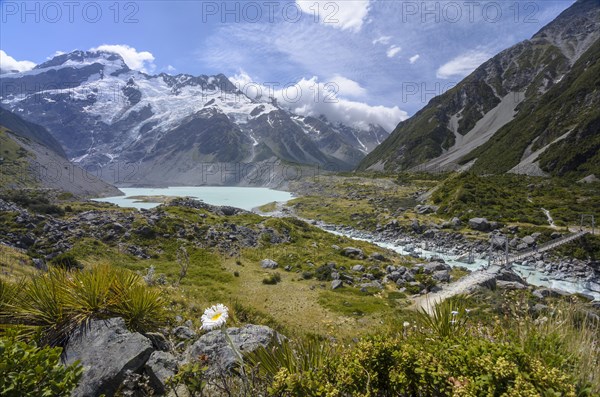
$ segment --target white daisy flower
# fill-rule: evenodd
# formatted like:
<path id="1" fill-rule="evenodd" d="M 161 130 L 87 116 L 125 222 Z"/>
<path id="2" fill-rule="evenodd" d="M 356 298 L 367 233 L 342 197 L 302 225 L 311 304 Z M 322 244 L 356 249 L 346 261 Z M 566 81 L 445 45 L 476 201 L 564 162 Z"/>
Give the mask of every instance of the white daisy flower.
<path id="1" fill-rule="evenodd" d="M 218 304 L 211 307 L 207 308 L 202 316 L 201 315 L 202 329 L 209 331 L 220 328 L 225 324 L 228 318 L 228 308 L 222 304 Z"/>

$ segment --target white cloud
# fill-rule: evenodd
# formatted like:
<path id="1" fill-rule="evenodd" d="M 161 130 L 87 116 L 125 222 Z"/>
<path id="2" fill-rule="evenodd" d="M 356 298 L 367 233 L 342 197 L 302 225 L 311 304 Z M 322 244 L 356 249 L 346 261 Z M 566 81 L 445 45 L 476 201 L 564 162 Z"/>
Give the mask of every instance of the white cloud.
<path id="1" fill-rule="evenodd" d="M 342 76 L 336 74 L 332 78 L 328 80 L 329 83 L 333 83 L 338 91 L 338 95 L 345 97 L 349 97 L 356 98 L 364 97 L 367 93 L 366 89 L 359 84 L 355 81 Z"/>
<path id="2" fill-rule="evenodd" d="M 343 30 L 350 30 L 356 32 L 360 31 L 369 12 L 370 4 L 370 0 L 335 1 L 327 0 L 296 0 L 296 3 L 304 13 L 314 17 L 316 16 L 322 24 L 328 25 Z"/>
<path id="3" fill-rule="evenodd" d="M 98 47 L 90 49 L 90 51 L 104 51 L 116 53 L 122 57 L 129 68 L 143 72 L 150 73 L 154 71 L 156 67 L 153 62 L 155 58 L 150 52 L 145 51 L 139 52 L 134 48 L 127 45 L 109 45 L 105 44 Z"/>
<path id="4" fill-rule="evenodd" d="M 17 61 L 12 57 L 8 55 L 4 50 L 0 50 L 0 74 L 10 73 L 14 71 L 23 72 L 33 69 L 37 65 L 33 62 L 29 61 Z"/>
<path id="5" fill-rule="evenodd" d="M 342 76 L 336 76 L 328 82 L 320 82 L 316 76 L 309 79 L 303 78 L 295 84 L 289 84 L 284 87 L 267 87 L 259 83 L 254 82 L 246 72 L 240 71 L 239 73 L 229 78 L 239 89 L 251 98 L 265 101 L 271 98 L 275 98 L 280 106 L 287 108 L 295 114 L 317 117 L 323 115 L 332 122 L 339 122 L 363 129 L 368 129 L 370 124 L 377 124 L 391 132 L 399 122 L 408 118 L 408 114 L 396 106 L 392 107 L 378 106 L 372 106 L 364 102 L 350 100 L 344 97 L 349 92 L 353 92 L 353 95 L 366 93 L 365 89 L 355 82 Z M 329 84 L 331 80 L 341 82 L 337 91 Z M 343 87 L 352 87 L 345 93 Z"/>
<path id="6" fill-rule="evenodd" d="M 166 70 L 168 73 L 172 73 L 176 72 L 177 69 L 173 66 L 172 65 L 168 65 L 166 68 Z"/>
<path id="7" fill-rule="evenodd" d="M 270 89 L 266 87 L 261 84 L 254 82 L 252 78 L 244 71 L 240 70 L 236 75 L 228 77 L 231 82 L 241 91 L 247 96 L 253 99 L 261 100 L 268 100 L 273 94 Z"/>
<path id="8" fill-rule="evenodd" d="M 389 44 L 389 43 L 392 38 L 392 36 L 382 36 L 378 38 L 372 41 L 374 42 L 371 42 L 375 45 L 377 44 L 381 44 L 385 45 Z"/>
<path id="9" fill-rule="evenodd" d="M 390 46 L 386 53 L 388 58 L 392 58 L 396 56 L 401 50 L 401 47 L 396 45 L 391 45 L 393 46 Z"/>
<path id="10" fill-rule="evenodd" d="M 420 55 L 418 54 L 415 55 L 409 58 L 409 62 L 412 64 L 414 64 L 419 58 L 420 60 Z"/>
<path id="11" fill-rule="evenodd" d="M 441 79 L 447 79 L 453 76 L 463 77 L 474 71 L 479 66 L 490 58 L 490 54 L 488 52 L 479 50 L 473 50 L 458 56 L 441 66 L 437 71 L 436 76 Z"/>
<path id="12" fill-rule="evenodd" d="M 408 114 L 397 107 L 373 106 L 363 102 L 353 101 L 340 97 L 341 91 L 337 93 L 331 91 L 326 83 L 320 83 L 314 75 L 311 79 L 302 78 L 293 88 L 276 91 L 275 96 L 281 105 L 287 107 L 294 113 L 306 116 L 318 116 L 323 115 L 333 122 L 339 122 L 366 130 L 370 124 L 378 124 L 388 131 L 392 131 L 399 122 L 408 118 Z M 321 94 L 315 97 L 315 92 L 319 92 Z M 297 96 L 298 91 L 301 95 Z"/>

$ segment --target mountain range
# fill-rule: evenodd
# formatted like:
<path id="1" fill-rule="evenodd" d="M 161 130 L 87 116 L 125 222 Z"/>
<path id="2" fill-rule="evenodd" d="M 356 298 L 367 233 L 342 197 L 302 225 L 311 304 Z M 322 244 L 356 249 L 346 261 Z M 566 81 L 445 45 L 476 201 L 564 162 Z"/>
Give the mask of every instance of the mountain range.
<path id="1" fill-rule="evenodd" d="M 280 105 L 273 98 L 253 99 L 247 96 L 224 75 L 202 76 L 158 74 L 152 75 L 130 69 L 119 54 L 100 51 L 76 51 L 59 55 L 27 72 L 2 75 L 1 101 L 3 106 L 27 120 L 45 126 L 62 146 L 70 159 L 83 167 L 119 167 L 123 164 L 135 164 L 136 171 L 128 183 L 162 184 L 166 181 L 187 184 L 198 183 L 198 176 L 208 164 L 269 163 L 311 165 L 334 170 L 352 170 L 366 154 L 389 135 L 381 126 L 370 125 L 366 130 L 328 121 L 324 116 L 316 117 L 296 115 Z"/>
<path id="2" fill-rule="evenodd" d="M 510 172 L 534 175 L 580 175 L 600 172 L 600 0 L 579 0 L 531 38 L 500 53 L 483 64 L 456 86 L 432 100 L 413 117 L 400 123 L 387 140 L 370 153 L 359 165 L 358 170 L 411 170 L 438 171 L 470 169 L 482 173 L 499 173 Z"/>
<path id="3" fill-rule="evenodd" d="M 329 170 L 426 171 L 470 170 L 486 174 L 508 172 L 543 176 L 600 174 L 600 0 L 579 0 L 531 38 L 503 51 L 483 64 L 452 89 L 434 98 L 412 117 L 400 123 L 390 135 L 379 125 L 369 125 L 366 129 L 332 122 L 324 116 L 313 117 L 295 114 L 272 98 L 251 98 L 225 76 L 150 74 L 130 69 L 119 54 L 103 51 L 75 51 L 57 56 L 27 72 L 2 74 L 0 104 L 16 116 L 0 121 L 10 131 L 20 130 L 18 119 L 38 126 L 25 128 L 21 135 L 44 145 L 59 156 L 65 158 L 106 180 L 121 185 L 198 185 L 202 184 L 279 185 L 286 176 L 286 167 L 316 167 Z"/>

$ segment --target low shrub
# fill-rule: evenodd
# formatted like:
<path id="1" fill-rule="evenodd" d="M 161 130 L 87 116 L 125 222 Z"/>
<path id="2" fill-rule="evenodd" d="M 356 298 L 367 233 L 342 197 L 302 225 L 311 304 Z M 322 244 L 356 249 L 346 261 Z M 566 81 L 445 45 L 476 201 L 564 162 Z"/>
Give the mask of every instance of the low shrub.
<path id="1" fill-rule="evenodd" d="M 278 284 L 281 280 L 281 275 L 278 273 L 274 273 L 270 275 L 262 280 L 262 283 L 268 285 L 273 285 Z"/>
<path id="2" fill-rule="evenodd" d="M 60 254 L 51 260 L 50 264 L 54 266 L 59 267 L 65 270 L 78 270 L 83 269 L 83 265 L 79 262 L 73 254 L 69 252 L 65 252 Z"/>
<path id="3" fill-rule="evenodd" d="M 0 395 L 7 397 L 38 396 L 66 397 L 70 396 L 72 391 L 81 377 L 83 370 L 81 366 L 77 363 L 64 367 L 60 362 L 61 348 L 53 348 L 49 347 L 39 348 L 34 344 L 30 344 L 16 340 L 13 336 L 0 338 Z"/>

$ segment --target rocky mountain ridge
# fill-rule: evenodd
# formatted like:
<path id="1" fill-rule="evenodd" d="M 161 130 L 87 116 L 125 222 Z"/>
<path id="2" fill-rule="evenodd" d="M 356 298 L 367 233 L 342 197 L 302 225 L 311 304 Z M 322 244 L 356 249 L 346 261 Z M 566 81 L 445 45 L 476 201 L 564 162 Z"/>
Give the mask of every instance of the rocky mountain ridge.
<path id="1" fill-rule="evenodd" d="M 2 149 L 0 153 L 0 190 L 37 188 L 58 190 L 62 192 L 67 192 L 79 197 L 102 197 L 123 195 L 118 189 L 68 160 L 61 146 L 50 134 L 46 129 L 39 125 L 28 122 L 16 115 L 0 107 L 0 141 Z"/>
<path id="2" fill-rule="evenodd" d="M 337 170 L 351 170 L 365 155 L 389 134 L 382 128 L 372 125 L 366 130 L 330 122 L 326 118 L 295 115 L 271 98 L 253 99 L 247 96 L 224 75 L 209 76 L 173 75 L 166 74 L 152 75 L 130 69 L 120 55 L 108 52 L 75 51 L 57 56 L 27 72 L 2 75 L 1 104 L 25 119 L 45 126 L 62 145 L 71 160 L 85 167 L 111 167 L 118 163 L 135 164 L 136 172 L 128 183 L 160 184 L 175 180 L 183 184 L 196 184 L 194 178 L 207 163 L 250 163 L 273 162 L 310 165 Z"/>
<path id="3" fill-rule="evenodd" d="M 414 169 L 430 171 L 468 169 L 485 173 L 511 172 L 539 175 L 589 174 L 597 169 L 597 154 L 599 147 L 597 128 L 600 118 L 600 95 L 598 89 L 600 42 L 600 3 L 596 0 L 579 0 L 530 39 L 520 43 L 500 53 L 482 65 L 451 90 L 431 100 L 428 105 L 411 118 L 401 123 L 385 142 L 368 155 L 359 166 L 359 170 L 403 170 Z"/>

